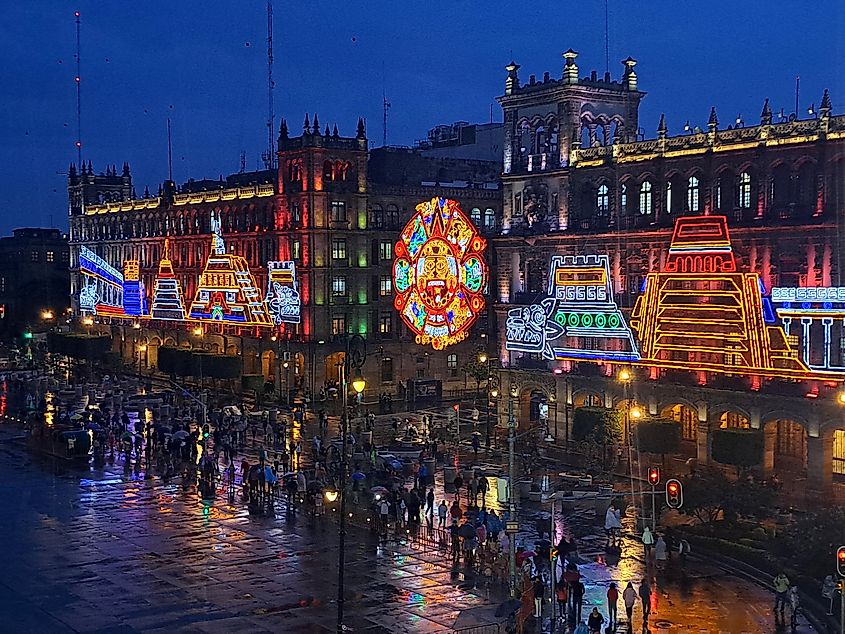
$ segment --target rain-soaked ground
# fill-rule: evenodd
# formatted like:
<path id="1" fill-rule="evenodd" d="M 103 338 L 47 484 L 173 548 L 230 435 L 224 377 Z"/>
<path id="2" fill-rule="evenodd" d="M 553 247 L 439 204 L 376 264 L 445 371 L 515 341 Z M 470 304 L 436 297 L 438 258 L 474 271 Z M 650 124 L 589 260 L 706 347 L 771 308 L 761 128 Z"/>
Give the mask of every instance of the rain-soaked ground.
<path id="1" fill-rule="evenodd" d="M 0 531 L 4 555 L 0 569 L 0 632 L 327 632 L 335 630 L 337 545 L 336 525 L 324 519 L 316 523 L 299 514 L 294 520 L 280 508 L 276 518 L 251 518 L 238 497 L 232 505 L 222 497 L 209 506 L 177 485 L 125 475 L 119 465 L 103 471 L 62 470 L 52 461 L 32 456 L 12 437 L 20 432 L 14 427 L 0 428 Z M 442 554 L 397 546 L 383 548 L 365 531 L 352 530 L 347 538 L 345 623 L 356 632 L 450 632 L 463 611 L 460 623 L 471 624 L 487 602 L 485 591 L 451 570 Z M 777 631 L 771 610 L 772 596 L 768 591 L 699 561 L 690 563 L 686 575 L 657 576 L 650 632 L 768 633 Z M 557 527 L 577 535 L 587 591 L 583 615 L 597 605 L 605 615 L 604 596 L 610 580 L 622 587 L 631 579 L 638 585 L 645 572 L 640 546 L 627 538 L 620 559 L 608 559 L 592 511 L 567 512 L 558 518 Z M 532 545 L 536 520 L 545 509 L 527 504 L 521 515 L 523 544 Z M 640 606 L 635 608 L 634 631 L 642 631 Z M 543 625 L 546 632 L 551 625 L 549 608 Z M 437 499 L 444 497 L 438 480 Z M 488 501 L 496 506 L 493 490 Z"/>

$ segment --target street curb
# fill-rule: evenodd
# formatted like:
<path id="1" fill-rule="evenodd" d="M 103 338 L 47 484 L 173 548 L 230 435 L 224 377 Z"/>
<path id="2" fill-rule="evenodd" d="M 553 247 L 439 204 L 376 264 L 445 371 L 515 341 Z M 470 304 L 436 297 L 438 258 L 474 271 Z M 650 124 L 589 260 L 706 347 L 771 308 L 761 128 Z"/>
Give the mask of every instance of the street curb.
<path id="1" fill-rule="evenodd" d="M 702 549 L 697 544 L 698 553 L 691 555 L 691 558 L 701 561 L 709 560 L 716 563 L 722 568 L 746 579 L 766 589 L 771 590 L 771 585 L 769 581 L 770 575 L 744 562 L 710 550 Z M 837 631 L 839 624 L 834 618 L 827 616 L 824 606 L 816 600 L 808 597 L 805 593 L 801 593 L 801 610 L 815 630 L 821 634 L 832 634 Z"/>

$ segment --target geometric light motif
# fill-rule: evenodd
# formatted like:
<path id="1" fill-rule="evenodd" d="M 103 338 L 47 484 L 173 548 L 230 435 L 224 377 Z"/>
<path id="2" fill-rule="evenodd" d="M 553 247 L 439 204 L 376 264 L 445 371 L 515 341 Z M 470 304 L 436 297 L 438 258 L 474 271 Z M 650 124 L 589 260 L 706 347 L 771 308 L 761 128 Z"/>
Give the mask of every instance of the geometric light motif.
<path id="1" fill-rule="evenodd" d="M 485 306 L 484 293 L 488 278 L 488 268 L 484 258 L 486 242 L 456 201 L 443 198 L 434 198 L 416 206 L 416 211 L 401 233 L 395 247 L 393 278 L 395 292 L 394 305 L 404 322 L 416 335 L 416 343 L 423 345 L 429 344 L 437 351 L 466 338 L 469 330 Z"/>

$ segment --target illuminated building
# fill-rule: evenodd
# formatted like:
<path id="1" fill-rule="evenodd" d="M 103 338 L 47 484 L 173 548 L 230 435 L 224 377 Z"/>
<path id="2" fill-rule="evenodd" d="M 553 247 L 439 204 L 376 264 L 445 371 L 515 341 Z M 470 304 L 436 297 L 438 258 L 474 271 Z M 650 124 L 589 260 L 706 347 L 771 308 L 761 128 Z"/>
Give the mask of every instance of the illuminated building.
<path id="1" fill-rule="evenodd" d="M 484 236 L 498 229 L 501 221 L 501 193 L 497 181 L 500 168 L 496 163 L 468 159 L 427 157 L 416 149 L 387 147 L 369 150 L 363 120 L 350 136 L 341 136 L 334 125 L 324 128 L 310 116 L 299 134 L 291 134 L 283 121 L 278 140 L 278 169 L 234 174 L 220 180 L 165 182 L 156 194 L 138 198 L 117 189 L 101 202 L 88 189 L 83 205 L 71 204 L 71 295 L 77 307 L 86 277 L 79 255 L 85 247 L 118 272 L 128 261 L 138 261 L 138 282 L 146 294 L 147 316 L 98 314 L 95 328 L 112 331 L 114 344 L 126 358 L 138 358 L 133 342 L 145 345 L 144 364 L 155 366 L 160 345 L 203 345 L 213 351 L 241 355 L 245 373 L 263 373 L 269 380 L 278 380 L 278 364 L 283 352 L 290 361 L 290 381 L 317 391 L 325 381 L 336 380 L 346 338 L 353 333 L 366 336 L 370 353 L 363 374 L 374 391 L 396 392 L 398 382 L 417 377 L 440 378 L 456 387 L 464 387 L 463 366 L 475 357 L 490 324 L 482 308 L 468 338 L 441 356 L 415 342 L 415 334 L 407 329 L 393 306 L 393 247 L 401 230 L 420 201 L 440 196 L 456 200 Z M 78 176 L 67 180 L 71 198 L 79 191 Z M 192 334 L 197 319 L 202 320 L 204 332 L 201 340 Z M 123 281 L 124 307 L 128 282 Z M 86 179 L 94 172 L 85 166 Z"/>
<path id="2" fill-rule="evenodd" d="M 747 125 L 741 116 L 722 126 L 715 110 L 673 135 L 662 116 L 653 138 L 644 138 L 638 107 L 643 97 L 634 59 L 624 60 L 621 77 L 579 72 L 577 52 L 565 52 L 562 72 L 520 82 L 518 64 L 508 64 L 501 103 L 505 117 L 502 233 L 491 240 L 496 259 L 492 293 L 499 331 L 500 355 L 507 368 L 499 379 L 503 389 L 520 399 L 520 417 L 538 420 L 539 403 L 550 404 L 550 427 L 565 438 L 573 407 L 588 405 L 623 408 L 634 396 L 649 416 L 678 419 L 690 453 L 703 465 L 711 460 L 709 439 L 716 428 L 738 426 L 764 430 L 765 446 L 761 471 L 807 475 L 807 490 L 831 492 L 834 472 L 845 475 L 845 436 L 841 408 L 834 407 L 844 365 L 843 307 L 836 289 L 845 286 L 843 252 L 845 205 L 845 116 L 835 116 L 826 91 L 811 115 L 776 116 L 777 108 L 764 101 L 758 124 Z M 611 297 L 633 332 L 639 355 L 624 364 L 606 358 L 615 345 L 594 336 L 563 338 L 563 325 L 550 320 L 553 308 L 549 263 L 560 258 L 574 259 L 591 256 L 606 261 Z M 672 236 L 679 217 L 724 216 L 730 231 L 730 243 L 683 244 Z M 543 338 L 562 341 L 569 350 L 557 356 Z M 633 378 L 623 383 L 616 378 L 622 364 Z"/>

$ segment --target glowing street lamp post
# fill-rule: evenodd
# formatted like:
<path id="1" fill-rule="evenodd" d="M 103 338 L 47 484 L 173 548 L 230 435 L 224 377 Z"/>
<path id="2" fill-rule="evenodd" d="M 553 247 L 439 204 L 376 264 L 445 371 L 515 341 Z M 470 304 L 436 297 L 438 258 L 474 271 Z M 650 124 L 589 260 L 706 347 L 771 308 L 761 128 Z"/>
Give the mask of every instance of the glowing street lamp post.
<path id="1" fill-rule="evenodd" d="M 340 514 L 338 564 L 337 627 L 337 633 L 341 634 L 347 630 L 343 623 L 344 613 L 344 577 L 346 522 L 346 496 L 345 492 L 347 468 L 348 434 L 348 377 L 352 370 L 356 373 L 352 381 L 352 385 L 358 395 L 365 391 L 366 383 L 360 372 L 366 358 L 366 342 L 361 336 L 356 334 L 349 338 L 341 367 L 341 385 L 343 410 L 341 416 L 342 450 L 340 470 L 339 488 L 340 500 Z M 332 501 L 332 496 L 327 495 L 326 500 Z"/>

